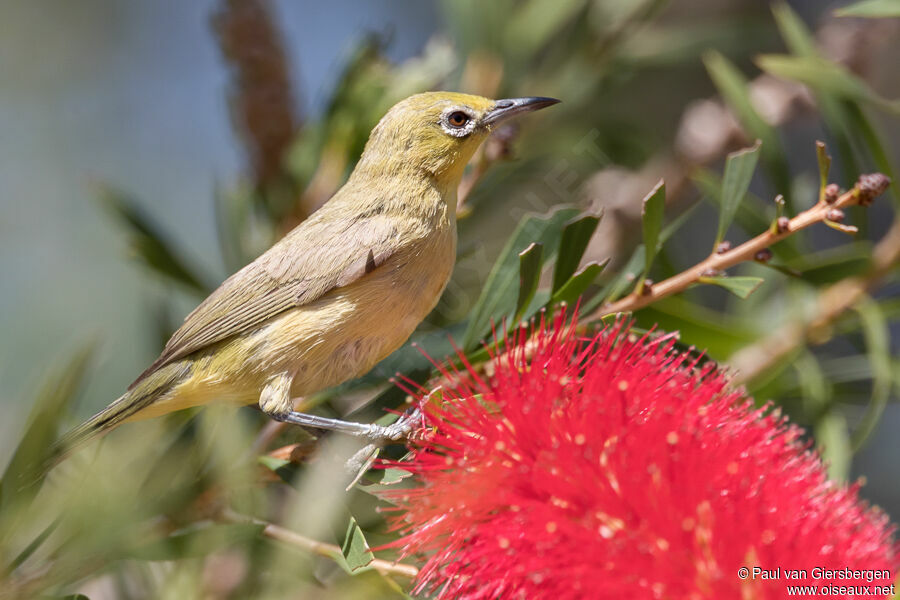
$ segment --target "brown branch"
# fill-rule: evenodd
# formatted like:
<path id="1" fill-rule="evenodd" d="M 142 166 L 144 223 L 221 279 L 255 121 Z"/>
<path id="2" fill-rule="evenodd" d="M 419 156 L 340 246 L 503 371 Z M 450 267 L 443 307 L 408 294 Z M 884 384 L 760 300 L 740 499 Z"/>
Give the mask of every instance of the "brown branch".
<path id="1" fill-rule="evenodd" d="M 816 306 L 809 318 L 782 326 L 776 331 L 759 341 L 736 352 L 727 362 L 735 373 L 731 381 L 737 386 L 751 381 L 776 365 L 800 346 L 817 338 L 817 334 L 865 298 L 866 294 L 879 284 L 900 260 L 900 219 L 899 217 L 874 249 L 872 264 L 866 273 L 860 276 L 844 279 L 824 289 L 818 296 Z"/>
<path id="2" fill-rule="evenodd" d="M 238 513 L 229 509 L 224 509 L 220 516 L 222 520 L 233 523 L 251 523 L 264 526 L 263 532 L 265 536 L 313 554 L 333 559 L 342 557 L 342 550 L 336 545 L 330 544 L 311 539 L 292 531 L 274 524 Z M 415 566 L 375 558 L 367 565 L 383 575 L 398 575 L 412 579 L 417 576 L 418 570 Z"/>
<path id="3" fill-rule="evenodd" d="M 867 204 L 887 187 L 889 179 L 879 174 L 861 176 L 856 185 L 831 203 L 822 200 L 809 209 L 789 220 L 780 221 L 779 225 L 732 249 L 721 253 L 715 253 L 692 267 L 661 282 L 645 287 L 638 285 L 632 293 L 615 302 L 602 306 L 584 319 L 585 323 L 597 320 L 612 314 L 635 311 L 665 297 L 681 292 L 709 274 L 723 271 L 740 263 L 754 260 L 757 254 L 794 233 L 820 222 L 834 223 L 842 217 L 841 208 L 859 204 Z M 878 185 L 872 190 L 873 178 L 877 180 Z"/>

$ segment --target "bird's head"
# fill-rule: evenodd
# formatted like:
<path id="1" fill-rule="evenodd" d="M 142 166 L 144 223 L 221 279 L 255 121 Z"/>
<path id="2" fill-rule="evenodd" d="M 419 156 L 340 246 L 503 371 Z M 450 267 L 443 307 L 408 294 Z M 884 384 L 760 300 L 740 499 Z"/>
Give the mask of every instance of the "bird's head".
<path id="1" fill-rule="evenodd" d="M 475 95 L 447 92 L 428 92 L 411 96 L 393 106 L 373 130 L 358 167 L 368 172 L 388 175 L 399 174 L 408 168 L 427 173 L 448 187 L 458 184 L 466 164 L 480 144 L 496 126 L 514 115 L 539 109 L 560 102 L 553 98 L 530 97 L 494 100 Z"/>

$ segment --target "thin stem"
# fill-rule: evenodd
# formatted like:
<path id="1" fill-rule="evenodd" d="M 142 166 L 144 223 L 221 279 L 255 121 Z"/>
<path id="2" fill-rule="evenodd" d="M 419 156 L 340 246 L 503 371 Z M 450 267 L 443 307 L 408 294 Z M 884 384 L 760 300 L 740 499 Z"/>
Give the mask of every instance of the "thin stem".
<path id="1" fill-rule="evenodd" d="M 266 537 L 301 549 L 310 553 L 334 559 L 342 557 L 342 552 L 340 547 L 308 538 L 290 530 L 268 522 L 238 513 L 230 509 L 224 509 L 219 517 L 223 520 L 234 523 L 251 523 L 264 526 L 263 533 Z M 412 579 L 417 576 L 418 570 L 415 566 L 375 558 L 367 565 L 383 575 L 398 575 Z"/>
<path id="2" fill-rule="evenodd" d="M 708 273 L 722 271 L 740 263 L 753 260 L 757 253 L 786 238 L 793 233 L 817 223 L 826 221 L 826 216 L 830 211 L 859 203 L 859 189 L 855 187 L 842 195 L 833 203 L 820 202 L 790 220 L 787 226 L 776 230 L 771 229 L 726 252 L 712 255 L 688 269 L 639 292 L 635 291 L 619 300 L 602 306 L 585 318 L 584 322 L 592 322 L 612 314 L 635 311 L 663 298 L 680 292 L 699 281 L 701 277 Z"/>
<path id="3" fill-rule="evenodd" d="M 734 354 L 728 361 L 735 373 L 732 381 L 737 385 L 749 382 L 776 365 L 792 352 L 865 298 L 866 294 L 882 280 L 900 260 L 900 219 L 896 219 L 891 228 L 874 248 L 872 265 L 866 273 L 860 276 L 844 279 L 824 289 L 818 296 L 815 307 L 804 321 L 786 324 L 768 336 Z"/>

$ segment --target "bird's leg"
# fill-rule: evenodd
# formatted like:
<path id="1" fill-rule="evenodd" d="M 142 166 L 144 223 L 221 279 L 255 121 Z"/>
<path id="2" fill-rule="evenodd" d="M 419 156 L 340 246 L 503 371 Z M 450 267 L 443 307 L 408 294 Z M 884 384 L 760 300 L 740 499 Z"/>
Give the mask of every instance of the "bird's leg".
<path id="1" fill-rule="evenodd" d="M 405 439 L 411 434 L 420 418 L 417 414 L 418 410 L 410 414 L 405 414 L 393 424 L 385 426 L 374 424 L 352 422 L 301 413 L 293 410 L 294 402 L 289 395 L 293 376 L 289 373 L 284 373 L 273 377 L 267 382 L 260 395 L 259 405 L 262 411 L 275 420 L 290 424 L 339 432 L 376 441 L 390 442 Z"/>

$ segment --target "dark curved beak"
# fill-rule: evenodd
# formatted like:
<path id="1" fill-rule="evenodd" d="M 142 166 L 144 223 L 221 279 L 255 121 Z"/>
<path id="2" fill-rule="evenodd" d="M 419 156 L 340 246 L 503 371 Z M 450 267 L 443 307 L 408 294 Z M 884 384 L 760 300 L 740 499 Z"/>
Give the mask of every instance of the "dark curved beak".
<path id="1" fill-rule="evenodd" d="M 534 111 L 559 103 L 560 100 L 547 97 L 523 97 L 521 98 L 514 98 L 497 100 L 494 106 L 485 115 L 482 121 L 484 125 L 496 124 L 521 113 Z"/>

